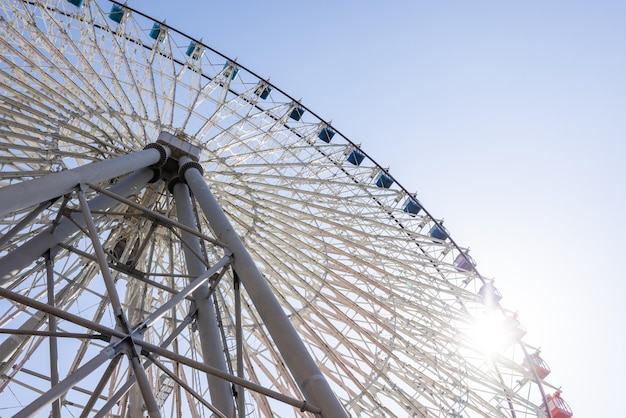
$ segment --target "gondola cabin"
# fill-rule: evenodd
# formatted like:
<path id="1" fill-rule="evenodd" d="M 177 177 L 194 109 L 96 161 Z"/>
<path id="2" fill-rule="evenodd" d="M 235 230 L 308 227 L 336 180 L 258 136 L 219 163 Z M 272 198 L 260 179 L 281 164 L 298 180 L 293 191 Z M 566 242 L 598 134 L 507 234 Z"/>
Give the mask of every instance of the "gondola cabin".
<path id="1" fill-rule="evenodd" d="M 552 395 L 547 395 L 547 404 L 551 414 L 552 418 L 570 418 L 574 415 L 569 405 L 560 397 L 560 392 L 556 392 Z"/>

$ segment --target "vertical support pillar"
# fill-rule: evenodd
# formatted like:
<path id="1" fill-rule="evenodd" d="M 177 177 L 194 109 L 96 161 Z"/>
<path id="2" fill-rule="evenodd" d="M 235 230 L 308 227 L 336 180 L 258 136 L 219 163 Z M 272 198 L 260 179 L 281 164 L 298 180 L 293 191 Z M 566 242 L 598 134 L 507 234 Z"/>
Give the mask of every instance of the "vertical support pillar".
<path id="1" fill-rule="evenodd" d="M 205 283 L 193 292 L 192 295 L 197 312 L 197 322 L 204 362 L 208 365 L 228 373 L 228 370 L 221 342 L 221 337 L 215 313 L 209 299 L 209 286 Z M 177 214 L 179 222 L 191 228 L 196 229 L 196 222 L 188 186 L 175 179 L 170 185 L 170 190 L 174 196 Z M 212 375 L 208 375 L 208 379 L 212 402 L 218 410 L 228 417 L 233 417 L 234 412 L 232 394 L 229 382 Z M 197 256 L 203 253 L 198 237 L 182 230 L 183 245 L 188 274 L 194 277 L 202 275 L 206 270 L 206 266 Z"/>
<path id="2" fill-rule="evenodd" d="M 240 281 L 236 271 L 233 270 L 233 275 L 235 299 L 235 322 L 236 344 L 236 358 L 237 376 L 244 379 L 243 348 L 242 319 L 241 308 L 241 300 Z M 238 409 L 240 418 L 245 418 L 245 398 L 244 387 L 238 384 L 236 388 Z"/>
<path id="3" fill-rule="evenodd" d="M 265 279 L 208 187 L 203 178 L 201 166 L 184 156 L 180 161 L 179 177 L 184 178 L 197 200 L 217 238 L 226 244 L 234 256 L 234 267 L 272 338 L 308 402 L 322 408 L 321 418 L 347 418 L 347 414 L 332 391 L 328 383 L 297 333 Z"/>
<path id="4" fill-rule="evenodd" d="M 50 380 L 51 386 L 53 387 L 59 383 L 58 362 L 58 349 L 57 338 L 54 336 L 50 336 L 49 341 Z M 48 304 L 54 307 L 55 305 L 54 280 L 54 274 L 53 270 L 54 264 L 53 260 L 49 252 L 45 255 L 46 262 L 47 284 L 47 294 Z M 52 418 L 61 418 L 60 399 L 56 399 L 52 404 Z M 54 334 L 57 330 L 57 326 L 56 317 L 48 314 L 49 331 Z"/>

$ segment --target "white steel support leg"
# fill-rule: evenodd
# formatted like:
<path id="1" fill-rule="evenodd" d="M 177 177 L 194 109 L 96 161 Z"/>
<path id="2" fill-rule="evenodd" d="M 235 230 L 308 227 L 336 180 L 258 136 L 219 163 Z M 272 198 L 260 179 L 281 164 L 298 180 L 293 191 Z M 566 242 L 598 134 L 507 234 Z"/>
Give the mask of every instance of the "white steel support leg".
<path id="1" fill-rule="evenodd" d="M 165 163 L 170 153 L 169 149 L 160 144 L 149 144 L 144 150 L 68 170 L 50 174 L 46 176 L 0 188 L 0 216 L 64 195 L 81 183 L 98 183 L 115 177 L 124 175 L 141 168 Z"/>
<path id="2" fill-rule="evenodd" d="M 183 156 L 180 161 L 181 167 L 178 175 L 186 181 L 198 202 L 217 238 L 228 246 L 234 257 L 234 267 L 270 334 L 308 402 L 321 407 L 322 418 L 347 418 L 347 414 L 335 396 L 328 383 L 297 333 L 260 271 L 205 182 L 200 165 Z"/>
<path id="3" fill-rule="evenodd" d="M 225 372 L 228 371 L 219 329 L 214 309 L 210 302 L 209 295 L 209 288 L 206 283 L 193 292 L 192 296 L 197 310 L 197 322 L 204 362 L 208 365 Z M 234 411 L 232 393 L 229 382 L 212 375 L 208 375 L 209 386 L 212 402 L 218 410 L 228 417 L 233 417 Z M 181 235 L 185 245 L 183 245 L 188 274 L 194 277 L 201 276 L 207 270 L 205 264 L 197 257 L 203 252 L 198 237 L 182 230 Z M 176 205 L 177 217 L 180 223 L 195 229 L 196 223 L 189 190 L 186 184 L 179 182 L 174 185 L 172 190 Z"/>
<path id="4" fill-rule="evenodd" d="M 50 382 L 53 388 L 59 381 L 58 364 L 58 346 L 57 339 L 54 335 L 49 338 L 50 375 Z M 52 306 L 56 305 L 55 301 L 54 282 L 54 262 L 49 252 L 45 255 L 46 261 L 47 285 L 47 292 L 48 304 Z M 61 418 L 60 406 L 60 402 L 57 398 L 52 404 L 52 418 Z M 49 315 L 48 318 L 49 328 L 49 332 L 53 333 L 57 333 L 57 324 L 56 317 Z"/>
<path id="5" fill-rule="evenodd" d="M 241 300 L 240 281 L 236 271 L 233 270 L 233 282 L 235 298 L 235 323 L 236 345 L 236 360 L 237 376 L 240 378 L 244 378 L 243 349 L 242 319 L 241 316 Z M 240 418 L 245 418 L 245 397 L 244 388 L 238 385 L 236 388 L 238 409 Z"/>
<path id="6" fill-rule="evenodd" d="M 78 227 L 68 219 L 64 219 L 55 227 L 44 231 L 4 257 L 0 261 L 0 286 L 12 281 L 15 275 L 45 253 L 64 241 L 73 234 L 78 231 Z M 144 168 L 130 175 L 111 187 L 110 191 L 123 196 L 130 196 L 142 188 L 152 179 L 154 174 L 150 168 Z M 99 195 L 90 201 L 89 206 L 92 211 L 103 211 L 116 207 L 120 202 L 108 196 Z M 77 224 L 84 226 L 84 221 L 80 215 L 73 214 L 73 218 Z"/>

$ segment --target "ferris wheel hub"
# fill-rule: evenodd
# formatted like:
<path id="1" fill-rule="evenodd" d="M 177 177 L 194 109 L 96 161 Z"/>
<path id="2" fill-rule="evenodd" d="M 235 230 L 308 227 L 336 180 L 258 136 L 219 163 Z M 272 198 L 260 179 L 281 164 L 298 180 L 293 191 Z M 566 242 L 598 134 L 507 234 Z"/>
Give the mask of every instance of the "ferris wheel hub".
<path id="1" fill-rule="evenodd" d="M 200 156 L 201 148 L 193 144 L 181 135 L 180 134 L 174 135 L 164 131 L 159 134 L 156 144 L 161 144 L 167 146 L 171 151 L 169 158 L 177 161 L 184 157 L 188 157 L 193 161 L 197 162 Z"/>
<path id="2" fill-rule="evenodd" d="M 529 357 L 521 325 L 500 303 L 497 290 L 482 287 L 486 282 L 440 221 L 364 150 L 294 98 L 200 41 L 121 3 L 101 0 L 0 0 L 0 121 L 0 405 L 22 417 L 34 415 L 35 408 L 54 418 L 67 415 L 164 416 L 302 416 L 302 410 L 323 418 L 353 416 L 533 416 L 572 417 L 559 396 L 546 394 L 542 383 L 549 370 L 542 359 Z M 482 346 L 487 339 L 497 342 L 498 349 Z"/>
<path id="3" fill-rule="evenodd" d="M 185 170 L 193 166 L 203 172 L 202 167 L 198 164 L 201 148 L 191 143 L 189 137 L 181 133 L 173 134 L 164 131 L 159 134 L 156 143 L 150 144 L 146 147 L 160 147 L 168 150 L 167 158 L 159 165 L 160 169 L 160 176 L 166 183 L 183 176 Z M 174 183 L 169 186 L 173 187 Z"/>

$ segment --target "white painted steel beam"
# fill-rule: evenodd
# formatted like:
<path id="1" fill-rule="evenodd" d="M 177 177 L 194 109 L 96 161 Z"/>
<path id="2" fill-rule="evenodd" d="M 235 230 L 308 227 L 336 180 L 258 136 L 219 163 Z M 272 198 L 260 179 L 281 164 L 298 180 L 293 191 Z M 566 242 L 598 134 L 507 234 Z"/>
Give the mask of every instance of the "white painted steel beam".
<path id="1" fill-rule="evenodd" d="M 56 198 L 69 192 L 79 184 L 84 183 L 99 183 L 120 176 L 124 175 L 141 168 L 165 163 L 170 153 L 168 148 L 160 144 L 149 144 L 144 150 L 105 160 L 72 169 L 51 174 L 0 188 L 0 216 Z"/>
<path id="2" fill-rule="evenodd" d="M 321 418 L 347 418 L 347 414 L 335 396 L 328 383 L 297 333 L 271 289 L 207 185 L 202 174 L 201 166 L 186 157 L 180 159 L 181 168 L 179 174 L 188 184 L 198 202 L 217 238 L 226 244 L 233 254 L 234 268 L 280 352 L 308 402 L 321 407 Z"/>
<path id="3" fill-rule="evenodd" d="M 52 249 L 67 239 L 79 229 L 73 221 L 64 218 L 56 227 L 50 227 L 21 246 L 0 259 L 0 286 L 12 282 L 17 273 L 40 257 L 47 251 Z M 148 168 L 143 168 L 125 178 L 110 188 L 112 192 L 125 196 L 135 193 L 147 184 L 153 177 L 153 171 Z M 120 202 L 108 196 L 100 195 L 90 201 L 89 206 L 92 211 L 102 211 L 116 207 Z M 79 225 L 84 225 L 84 220 L 81 215 L 73 214 L 73 220 Z"/>
<path id="4" fill-rule="evenodd" d="M 228 372 L 224 349 L 215 312 L 210 300 L 208 284 L 204 283 L 191 293 L 197 310 L 197 323 L 204 362 L 208 365 L 216 368 L 224 372 Z M 234 413 L 234 408 L 232 392 L 229 382 L 213 375 L 208 375 L 209 388 L 212 402 L 225 416 L 232 417 Z M 203 261 L 197 257 L 203 252 L 198 237 L 182 230 L 181 235 L 184 242 L 183 248 L 188 271 L 191 276 L 198 277 L 202 276 L 207 270 Z M 172 190 L 175 201 L 178 221 L 191 228 L 195 228 L 196 221 L 188 186 L 183 182 L 174 183 Z"/>

